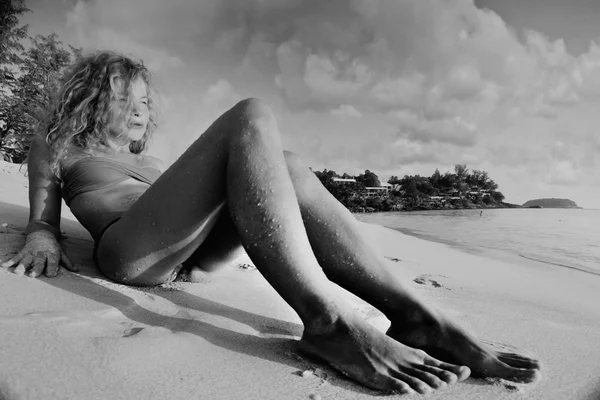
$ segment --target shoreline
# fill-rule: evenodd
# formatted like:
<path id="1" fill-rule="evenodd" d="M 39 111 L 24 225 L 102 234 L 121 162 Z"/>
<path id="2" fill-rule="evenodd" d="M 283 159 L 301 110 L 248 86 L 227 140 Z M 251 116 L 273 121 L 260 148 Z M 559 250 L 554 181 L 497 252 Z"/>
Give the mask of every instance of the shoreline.
<path id="1" fill-rule="evenodd" d="M 600 210 L 600 209 L 590 209 L 582 207 L 525 207 L 511 203 L 510 206 L 504 207 L 483 207 L 479 206 L 469 207 L 436 208 L 417 207 L 409 209 L 395 210 L 382 210 L 364 211 L 348 210 L 353 214 L 367 214 L 382 213 L 393 212 L 404 213 L 417 212 L 440 211 L 474 210 L 482 211 L 487 210 L 514 209 L 530 210 L 535 209 L 555 210 L 559 209 L 566 210 Z"/>
<path id="2" fill-rule="evenodd" d="M 58 277 L 31 279 L 0 268 L 0 322 L 5 336 L 0 371 L 0 397 L 14 399 L 187 399 L 193 398 L 228 399 L 347 399 L 365 400 L 383 396 L 346 379 L 328 366 L 298 353 L 296 344 L 303 330 L 298 317 L 255 269 L 243 269 L 231 264 L 202 284 L 177 283 L 169 286 L 143 289 L 116 284 L 100 276 L 91 259 L 93 241 L 65 207 L 61 227 L 66 234 L 65 247 L 82 272 L 75 274 L 62 271 Z M 499 348 L 515 347 L 543 361 L 542 380 L 535 384 L 521 384 L 497 380 L 470 379 L 427 396 L 428 399 L 460 400 L 491 399 L 594 399 L 600 392 L 600 367 L 596 359 L 600 351 L 600 311 L 597 306 L 600 280 L 568 270 L 489 259 L 442 244 L 420 239 L 377 225 L 360 222 L 364 232 L 386 260 L 393 274 L 409 283 L 423 297 L 467 329 Z M 21 174 L 0 172 L 0 223 L 8 224 L 0 228 L 0 259 L 19 250 L 28 216 L 26 180 Z M 389 323 L 378 310 L 332 284 L 354 308 L 378 329 L 384 331 Z M 384 395 L 391 400 L 415 397 Z"/>
<path id="3" fill-rule="evenodd" d="M 497 260 L 517 264 L 534 264 L 537 266 L 549 266 L 569 269 L 583 273 L 596 276 L 600 276 L 600 269 L 596 269 L 574 263 L 569 263 L 560 259 L 544 259 L 536 254 L 522 253 L 522 249 L 513 249 L 506 247 L 487 246 L 481 243 L 477 244 L 472 244 L 471 242 L 459 241 L 445 238 L 428 233 L 415 230 L 413 227 L 400 227 L 380 225 L 381 221 L 373 221 L 371 216 L 382 215 L 381 211 L 376 213 L 359 213 L 353 214 L 356 219 L 362 222 L 376 224 L 409 236 L 434 243 L 438 243 L 463 252 L 466 254 L 478 255 L 493 260 Z M 462 210 L 426 210 L 429 211 L 440 211 L 439 215 L 443 215 L 445 211 L 449 212 Z M 392 215 L 405 212 L 384 212 L 387 214 Z M 548 210 L 558 210 L 556 207 Z M 523 208 L 519 210 L 528 210 Z"/>

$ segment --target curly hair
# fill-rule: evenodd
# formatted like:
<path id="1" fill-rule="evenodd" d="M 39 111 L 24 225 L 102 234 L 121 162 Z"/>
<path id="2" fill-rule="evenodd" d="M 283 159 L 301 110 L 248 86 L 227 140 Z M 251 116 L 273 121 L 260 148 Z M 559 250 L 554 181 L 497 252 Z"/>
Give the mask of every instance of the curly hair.
<path id="1" fill-rule="evenodd" d="M 95 154 L 99 151 L 106 151 L 109 138 L 109 127 L 115 118 L 121 118 L 121 122 L 124 126 L 123 116 L 131 109 L 131 99 L 130 92 L 132 82 L 139 78 L 143 79 L 148 89 L 149 122 L 142 138 L 129 144 L 130 153 L 139 154 L 145 151 L 157 124 L 157 106 L 149 72 L 142 63 L 120 54 L 107 51 L 101 51 L 86 57 L 72 65 L 64 74 L 57 94 L 42 123 L 41 130 L 46 136 L 46 141 L 50 150 L 49 165 L 56 178 L 60 179 L 63 161 L 68 157 L 82 157 Z M 117 97 L 110 80 L 115 76 L 119 76 L 125 83 L 127 106 L 118 116 L 112 110 L 110 101 Z"/>

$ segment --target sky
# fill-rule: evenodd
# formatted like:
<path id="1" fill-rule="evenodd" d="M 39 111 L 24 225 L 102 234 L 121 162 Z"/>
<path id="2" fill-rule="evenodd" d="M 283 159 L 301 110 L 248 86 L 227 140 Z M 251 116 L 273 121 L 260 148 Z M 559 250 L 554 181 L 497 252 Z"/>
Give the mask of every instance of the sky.
<path id="1" fill-rule="evenodd" d="M 119 51 L 145 61 L 161 95 L 161 121 L 149 153 L 171 163 L 221 114 L 243 98 L 258 97 L 270 104 L 277 118 L 284 148 L 300 154 L 314 170 L 328 169 L 353 175 L 372 170 L 385 182 L 389 177 L 452 171 L 455 164 L 466 164 L 469 169 L 486 170 L 509 202 L 520 204 L 530 199 L 546 197 L 570 198 L 584 208 L 600 208 L 600 79 L 600 1 L 592 0 L 235 0 L 27 0 L 26 4 L 32 11 L 21 19 L 30 26 L 30 34 L 56 33 L 64 43 L 83 48 L 85 53 L 105 49 Z"/>

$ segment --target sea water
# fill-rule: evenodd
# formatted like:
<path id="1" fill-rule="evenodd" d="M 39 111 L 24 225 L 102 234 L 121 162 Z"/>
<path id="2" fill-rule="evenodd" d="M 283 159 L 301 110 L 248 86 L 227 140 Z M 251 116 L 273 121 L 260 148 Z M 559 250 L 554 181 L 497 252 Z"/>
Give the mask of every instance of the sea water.
<path id="1" fill-rule="evenodd" d="M 442 210 L 403 212 L 390 212 L 366 214 L 355 214 L 358 220 L 384 226 L 417 237 L 447 244 L 465 251 L 478 253 L 482 255 L 503 255 L 525 259 L 596 275 L 600 275 L 600 210 L 583 209 L 470 209 L 468 210 Z"/>

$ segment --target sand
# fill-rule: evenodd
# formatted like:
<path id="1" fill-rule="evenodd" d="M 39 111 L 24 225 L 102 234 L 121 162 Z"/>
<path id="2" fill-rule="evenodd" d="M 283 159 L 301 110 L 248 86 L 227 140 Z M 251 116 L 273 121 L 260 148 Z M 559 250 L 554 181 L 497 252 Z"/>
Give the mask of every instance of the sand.
<path id="1" fill-rule="evenodd" d="M 243 256 L 203 283 L 177 283 L 164 288 L 138 289 L 112 283 L 100 276 L 91 259 L 92 240 L 64 206 L 62 228 L 68 253 L 82 270 L 78 275 L 63 270 L 58 277 L 32 279 L 10 270 L 0 269 L 0 329 L 4 341 L 0 349 L 0 399 L 354 399 L 381 398 L 381 394 L 349 381 L 327 366 L 297 352 L 297 342 L 303 329 L 297 316 Z M 479 336 L 498 347 L 515 346 L 543 361 L 543 380 L 534 384 L 516 384 L 503 381 L 467 380 L 426 397 L 432 399 L 600 399 L 600 277 L 571 270 L 519 260 L 497 260 L 464 253 L 441 244 L 424 241 L 382 227 L 364 224 L 364 231 L 387 259 L 390 268 L 402 278 L 409 280 L 421 294 Z M 6 260 L 21 248 L 28 216 L 27 180 L 16 166 L 0 162 L 0 259 Z M 377 329 L 385 330 L 390 324 L 378 311 L 348 293 L 347 298 Z M 416 398 L 420 397 L 387 395 L 383 398 Z"/>

